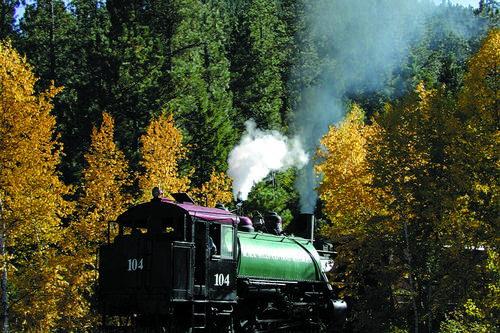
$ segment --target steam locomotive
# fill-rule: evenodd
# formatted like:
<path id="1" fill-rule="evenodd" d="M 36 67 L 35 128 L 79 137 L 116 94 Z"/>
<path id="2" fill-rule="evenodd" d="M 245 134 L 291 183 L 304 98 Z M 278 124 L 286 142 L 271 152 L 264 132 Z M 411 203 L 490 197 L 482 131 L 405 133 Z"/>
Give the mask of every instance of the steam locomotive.
<path id="1" fill-rule="evenodd" d="M 102 331 L 125 332 L 264 332 L 276 331 L 291 332 L 341 332 L 346 316 L 346 304 L 332 291 L 321 265 L 330 259 L 314 248 L 312 240 L 281 234 L 281 221 L 277 215 L 263 220 L 255 220 L 234 214 L 224 209 L 199 206 L 185 193 L 172 194 L 174 200 L 160 197 L 158 188 L 154 188 L 152 201 L 132 207 L 118 217 L 115 224 L 108 224 L 108 236 L 112 226 L 117 226 L 117 236 L 99 248 L 98 304 L 102 315 Z M 265 226 L 273 232 L 255 232 L 254 226 Z"/>

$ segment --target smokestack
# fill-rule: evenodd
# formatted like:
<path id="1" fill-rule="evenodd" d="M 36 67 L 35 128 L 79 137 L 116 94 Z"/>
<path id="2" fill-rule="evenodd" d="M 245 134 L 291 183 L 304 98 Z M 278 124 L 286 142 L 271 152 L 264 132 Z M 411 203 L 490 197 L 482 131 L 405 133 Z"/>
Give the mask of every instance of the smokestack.
<path id="1" fill-rule="evenodd" d="M 307 239 L 314 240 L 314 235 L 316 220 L 314 214 L 307 214 L 301 213 L 288 225 L 286 229 L 286 233 L 290 234 Z"/>

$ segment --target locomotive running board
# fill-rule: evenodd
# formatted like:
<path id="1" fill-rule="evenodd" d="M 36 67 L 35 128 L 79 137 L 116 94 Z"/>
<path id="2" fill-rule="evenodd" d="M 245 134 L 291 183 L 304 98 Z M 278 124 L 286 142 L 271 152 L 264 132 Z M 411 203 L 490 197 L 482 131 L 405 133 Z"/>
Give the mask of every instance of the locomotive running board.
<path id="1" fill-rule="evenodd" d="M 283 287 L 287 285 L 294 284 L 298 284 L 298 281 L 291 281 L 273 280 L 265 280 L 249 279 L 247 280 L 249 284 L 255 286 L 255 285 L 264 286 L 271 286 L 275 287 L 278 286 Z"/>

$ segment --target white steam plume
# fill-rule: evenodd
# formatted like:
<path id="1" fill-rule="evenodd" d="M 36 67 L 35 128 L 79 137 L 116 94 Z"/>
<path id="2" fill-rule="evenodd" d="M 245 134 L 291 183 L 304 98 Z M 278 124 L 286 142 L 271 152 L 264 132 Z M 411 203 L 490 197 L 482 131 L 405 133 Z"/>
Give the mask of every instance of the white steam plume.
<path id="1" fill-rule="evenodd" d="M 228 160 L 228 176 L 233 179 L 233 193 L 236 200 L 238 193 L 241 193 L 241 199 L 246 200 L 253 185 L 263 179 L 273 170 L 282 170 L 294 166 L 301 167 L 305 165 L 308 159 L 307 155 L 302 148 L 299 140 L 289 140 L 277 131 L 263 131 L 257 128 L 255 123 L 252 119 L 245 122 L 246 130 L 239 144 L 230 152 Z"/>

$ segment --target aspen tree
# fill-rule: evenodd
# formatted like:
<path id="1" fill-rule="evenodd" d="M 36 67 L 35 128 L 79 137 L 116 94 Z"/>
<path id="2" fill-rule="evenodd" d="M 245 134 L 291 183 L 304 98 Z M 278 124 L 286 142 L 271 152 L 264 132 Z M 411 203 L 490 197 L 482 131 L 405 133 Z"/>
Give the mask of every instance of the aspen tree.
<path id="1" fill-rule="evenodd" d="M 500 172 L 500 29 L 491 29 L 477 54 L 468 61 L 468 71 L 464 81 L 464 88 L 458 99 L 457 108 L 457 116 L 463 124 L 456 141 L 454 149 L 457 168 L 461 173 L 460 186 L 462 190 L 461 203 L 460 230 L 464 230 L 464 235 L 469 241 L 469 247 L 483 248 L 488 255 L 484 270 L 489 274 L 487 281 L 488 293 L 482 294 L 476 291 L 476 298 L 469 298 L 463 307 L 463 316 L 461 320 L 465 331 L 476 324 L 486 331 L 498 330 L 500 322 L 500 257 L 499 253 L 500 241 Z M 484 275 L 480 281 L 484 286 Z"/>
<path id="2" fill-rule="evenodd" d="M 59 326 L 68 329 L 76 327 L 93 326 L 98 322 L 91 301 L 94 290 L 96 274 L 96 256 L 97 247 L 106 241 L 108 226 L 108 221 L 113 220 L 126 209 L 131 200 L 131 196 L 126 193 L 126 187 L 131 185 L 130 174 L 124 155 L 116 146 L 113 140 L 114 128 L 113 117 L 103 112 L 103 120 L 100 128 L 94 127 L 91 139 L 91 146 L 85 157 L 88 165 L 83 172 L 83 180 L 80 197 L 78 203 L 78 212 L 75 219 L 66 230 L 66 236 L 63 242 L 65 251 L 68 255 L 61 258 L 66 269 L 65 280 L 70 281 L 71 290 L 67 293 L 72 297 L 63 297 L 60 302 L 64 305 L 60 311 L 65 314 L 62 318 Z"/>
<path id="3" fill-rule="evenodd" d="M 380 328 L 380 323 L 364 313 L 370 312 L 375 316 L 391 312 L 391 302 L 379 303 L 380 299 L 388 299 L 391 295 L 390 284 L 399 277 L 399 272 L 389 266 L 389 260 L 383 260 L 391 256 L 390 239 L 398 232 L 392 223 L 373 223 L 378 217 L 386 215 L 386 204 L 389 200 L 384 191 L 372 188 L 373 178 L 367 157 L 368 151 L 368 142 L 382 130 L 376 124 L 370 125 L 365 124 L 365 116 L 363 110 L 355 104 L 341 123 L 330 126 L 328 133 L 322 137 L 314 158 L 316 171 L 321 177 L 318 187 L 319 196 L 325 204 L 323 210 L 329 221 L 320 228 L 320 233 L 335 242 L 338 255 L 335 259 L 335 266 L 346 268 L 336 270 L 332 275 L 333 281 L 340 289 L 341 297 L 353 300 L 352 319 L 360 331 L 372 331 Z M 380 281 L 375 286 L 372 281 Z"/>
<path id="4" fill-rule="evenodd" d="M 182 133 L 176 126 L 171 113 L 167 116 L 161 116 L 157 119 L 153 119 L 147 129 L 147 133 L 141 137 L 142 146 L 141 151 L 143 158 L 141 165 L 145 170 L 145 174 L 139 177 L 139 186 L 142 192 L 143 200 L 148 201 L 151 197 L 151 190 L 155 187 L 159 187 L 165 194 L 169 193 L 184 192 L 188 190 L 190 182 L 189 177 L 195 170 L 189 171 L 187 175 L 180 175 L 178 161 L 182 159 L 186 159 L 187 149 L 182 143 Z"/>
<path id="5" fill-rule="evenodd" d="M 364 125 L 364 112 L 355 104 L 352 109 L 347 115 L 345 120 L 338 125 L 330 127 L 329 131 L 320 141 L 320 145 L 317 149 L 315 157 L 315 164 L 316 172 L 323 177 L 318 186 L 319 196 L 325 203 L 324 211 L 332 222 L 330 226 L 325 227 L 323 232 L 335 239 L 343 235 L 347 235 L 358 232 L 369 218 L 382 209 L 380 202 L 376 194 L 369 190 L 372 183 L 372 176 L 368 167 L 368 162 L 366 158 L 367 150 L 367 139 L 375 133 L 374 126 Z"/>
<path id="6" fill-rule="evenodd" d="M 226 174 L 221 172 L 217 173 L 213 168 L 210 180 L 202 184 L 201 188 L 191 190 L 192 195 L 197 199 L 198 204 L 202 205 L 206 205 L 208 207 L 215 207 L 216 204 L 225 204 L 230 203 L 233 199 L 231 180 Z"/>
<path id="7" fill-rule="evenodd" d="M 132 186 L 131 173 L 124 155 L 116 146 L 113 140 L 114 132 L 114 119 L 108 114 L 103 112 L 103 120 L 100 129 L 93 128 L 91 147 L 85 157 L 89 166 L 83 172 L 83 182 L 82 190 L 83 194 L 79 201 L 81 206 L 81 221 L 77 228 L 79 236 L 87 242 L 95 251 L 95 245 L 100 244 L 106 240 L 107 222 L 114 220 L 125 210 L 132 200 L 131 196 L 126 191 L 128 186 Z"/>
<path id="8" fill-rule="evenodd" d="M 71 206 L 64 198 L 71 190 L 60 181 L 56 166 L 59 162 L 62 147 L 55 133 L 55 117 L 51 115 L 52 99 L 62 89 L 52 86 L 46 91 L 36 95 L 33 86 L 37 80 L 33 74 L 33 68 L 14 50 L 9 42 L 4 42 L 0 47 L 0 196 L 2 200 L 4 229 L 5 235 L 2 239 L 4 250 L 1 268 L 8 281 L 3 281 L 8 291 L 8 309 L 4 309 L 6 323 L 10 317 L 9 325 L 4 325 L 4 332 L 12 325 L 18 330 L 29 330 L 35 328 L 45 330 L 55 325 L 60 318 L 58 308 L 68 283 L 61 277 L 65 269 L 56 258 L 59 256 L 56 245 L 64 237 L 61 218 L 69 214 Z"/>

